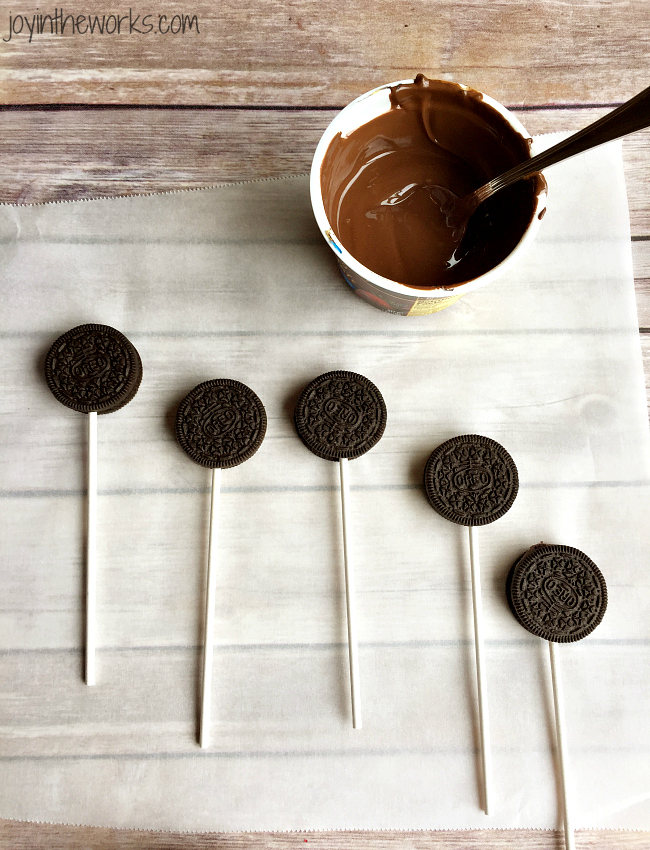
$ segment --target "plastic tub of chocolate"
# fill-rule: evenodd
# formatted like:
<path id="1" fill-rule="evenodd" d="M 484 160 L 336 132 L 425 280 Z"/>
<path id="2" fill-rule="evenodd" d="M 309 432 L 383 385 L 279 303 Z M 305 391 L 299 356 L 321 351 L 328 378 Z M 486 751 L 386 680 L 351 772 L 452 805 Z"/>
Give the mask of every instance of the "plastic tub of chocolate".
<path id="1" fill-rule="evenodd" d="M 452 192 L 459 198 L 531 156 L 532 139 L 516 117 L 491 97 L 457 83 L 429 80 L 421 76 L 384 85 L 355 99 L 335 117 L 320 140 L 313 159 L 310 184 L 311 200 L 318 226 L 337 258 L 344 277 L 355 293 L 382 310 L 403 315 L 422 315 L 446 308 L 468 292 L 488 284 L 509 269 L 533 240 L 546 207 L 546 183 L 541 174 L 521 181 L 489 198 L 473 215 L 462 238 L 447 225 L 439 192 Z"/>

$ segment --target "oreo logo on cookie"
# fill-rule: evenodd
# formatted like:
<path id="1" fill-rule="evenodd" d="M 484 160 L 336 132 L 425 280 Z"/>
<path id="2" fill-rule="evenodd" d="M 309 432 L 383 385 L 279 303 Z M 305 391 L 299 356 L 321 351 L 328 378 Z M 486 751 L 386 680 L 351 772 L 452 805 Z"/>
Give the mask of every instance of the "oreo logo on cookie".
<path id="1" fill-rule="evenodd" d="M 49 388 L 57 400 L 69 408 L 83 413 L 96 412 L 100 414 L 116 411 L 131 401 L 137 392 L 142 378 L 142 364 L 139 354 L 131 342 L 121 333 L 110 326 L 95 324 L 86 324 L 72 329 L 58 338 L 50 348 L 45 360 L 45 376 Z"/>
<path id="2" fill-rule="evenodd" d="M 297 403 L 294 414 L 294 421 L 299 436 L 307 448 L 321 458 L 334 461 L 344 458 L 354 459 L 369 451 L 381 438 L 385 429 L 387 418 L 386 406 L 379 390 L 370 380 L 354 372 L 342 371 L 332 371 L 319 376 L 304 389 Z"/>
<path id="3" fill-rule="evenodd" d="M 86 345 L 82 351 L 78 352 L 70 364 L 70 372 L 74 379 L 80 382 L 87 381 L 100 381 L 109 373 L 111 366 L 111 362 L 105 351 L 98 350 L 92 345 Z"/>
<path id="4" fill-rule="evenodd" d="M 323 406 L 323 411 L 325 415 L 334 425 L 338 424 L 349 429 L 355 429 L 361 423 L 362 417 L 360 411 L 356 410 L 348 403 L 344 400 L 339 398 L 329 398 Z"/>
<path id="5" fill-rule="evenodd" d="M 580 599 L 576 592 L 571 586 L 563 577 L 556 575 L 546 577 L 541 583 L 540 590 L 540 597 L 548 607 L 548 610 L 554 610 L 559 614 L 570 614 L 578 608 Z"/>
<path id="6" fill-rule="evenodd" d="M 454 485 L 459 491 L 478 492 L 488 489 L 492 486 L 493 480 L 490 470 L 484 467 L 468 465 L 466 468 L 462 466 L 454 473 L 453 480 Z"/>
<path id="7" fill-rule="evenodd" d="M 436 448 L 428 459 L 424 473 L 425 492 L 432 507 L 445 518 L 458 524 L 469 526 L 485 525 L 498 519 L 510 509 L 518 493 L 518 473 L 514 461 L 505 448 L 492 439 L 478 435 L 461 435 L 447 441 Z"/>
<path id="8" fill-rule="evenodd" d="M 506 592 L 509 605 L 518 622 L 531 633 L 547 640 L 560 643 L 580 640 L 592 632 L 601 622 L 607 607 L 607 589 L 604 577 L 596 565 L 584 552 L 569 546 L 538 544 L 526 551 L 515 563 L 511 569 L 506 584 Z"/>
<path id="9" fill-rule="evenodd" d="M 206 434 L 212 437 L 221 438 L 230 431 L 235 428 L 240 418 L 237 410 L 229 403 L 220 402 L 212 409 L 208 409 L 202 422 L 202 426 Z"/>
<path id="10" fill-rule="evenodd" d="M 258 396 L 245 384 L 229 379 L 215 379 L 198 385 L 181 401 L 176 418 L 176 435 L 179 445 L 193 461 L 207 468 L 231 468 L 247 460 L 258 450 L 266 434 L 267 419 L 264 407 Z"/>

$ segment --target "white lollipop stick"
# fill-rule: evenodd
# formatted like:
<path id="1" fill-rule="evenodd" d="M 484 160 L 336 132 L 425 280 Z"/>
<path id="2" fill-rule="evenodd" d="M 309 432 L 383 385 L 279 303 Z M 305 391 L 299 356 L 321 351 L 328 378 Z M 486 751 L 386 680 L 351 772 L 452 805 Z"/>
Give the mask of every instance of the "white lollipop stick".
<path id="1" fill-rule="evenodd" d="M 557 744 L 561 776 L 563 810 L 564 822 L 565 846 L 566 850 L 575 850 L 574 835 L 570 813 L 569 770 L 566 746 L 563 689 L 559 663 L 556 657 L 554 642 L 548 641 L 549 649 L 552 679 Z"/>
<path id="2" fill-rule="evenodd" d="M 97 412 L 88 412 L 88 482 L 87 505 L 87 547 L 86 570 L 86 636 L 85 659 L 85 679 L 87 686 L 95 685 L 96 605 L 96 547 L 97 525 Z"/>
<path id="3" fill-rule="evenodd" d="M 358 729 L 362 728 L 359 680 L 358 645 L 356 625 L 356 611 L 353 568 L 349 532 L 349 514 L 348 509 L 349 497 L 348 464 L 347 458 L 340 458 L 340 476 L 345 576 L 348 640 L 351 692 L 351 700 L 353 728 Z"/>
<path id="4" fill-rule="evenodd" d="M 208 550 L 207 588 L 204 627 L 203 673 L 202 682 L 202 701 L 200 727 L 200 746 L 204 748 L 209 746 L 210 740 L 211 689 L 212 679 L 216 583 L 217 574 L 216 569 L 221 473 L 221 468 L 214 468 L 212 472 L 212 486 L 210 516 Z"/>
<path id="5" fill-rule="evenodd" d="M 469 541 L 474 628 L 477 682 L 482 772 L 483 776 L 484 806 L 485 815 L 489 815 L 489 807 L 491 772 L 491 754 L 489 728 L 489 718 L 486 677 L 483 659 L 483 624 L 481 594 L 479 557 L 477 531 L 475 527 L 469 525 Z"/>

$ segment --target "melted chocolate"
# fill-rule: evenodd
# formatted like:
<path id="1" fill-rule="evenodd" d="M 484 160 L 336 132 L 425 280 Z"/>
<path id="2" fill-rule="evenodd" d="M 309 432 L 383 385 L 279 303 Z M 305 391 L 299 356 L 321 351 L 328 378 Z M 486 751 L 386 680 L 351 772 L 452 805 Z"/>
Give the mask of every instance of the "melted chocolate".
<path id="1" fill-rule="evenodd" d="M 346 249 L 367 268 L 393 281 L 417 288 L 450 288 L 473 279 L 495 267 L 514 250 L 534 216 L 537 195 L 546 185 L 541 174 L 521 181 L 489 198 L 474 214 L 460 243 L 440 209 L 440 187 L 462 197 L 530 156 L 530 141 L 515 131 L 501 114 L 484 102 L 481 93 L 451 83 L 429 80 L 419 74 L 413 83 L 397 85 L 390 90 L 391 109 L 344 137 L 339 133 L 330 143 L 321 167 L 321 185 L 326 213 L 332 228 Z"/>

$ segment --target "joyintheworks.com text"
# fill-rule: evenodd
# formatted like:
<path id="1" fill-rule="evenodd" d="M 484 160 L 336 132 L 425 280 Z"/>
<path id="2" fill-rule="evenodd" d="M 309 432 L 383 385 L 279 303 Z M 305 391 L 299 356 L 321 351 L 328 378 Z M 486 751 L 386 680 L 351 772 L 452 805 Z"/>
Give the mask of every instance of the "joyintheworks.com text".
<path id="1" fill-rule="evenodd" d="M 200 34 L 198 16 L 181 13 L 169 15 L 159 13 L 142 15 L 129 8 L 128 13 L 94 14 L 67 14 L 63 8 L 56 7 L 53 14 L 43 13 L 38 10 L 31 15 L 9 13 L 8 36 L 3 36 L 2 41 L 6 43 L 13 39 L 27 37 L 30 44 L 35 36 L 113 36 L 158 34 L 163 35 L 187 35 Z"/>

